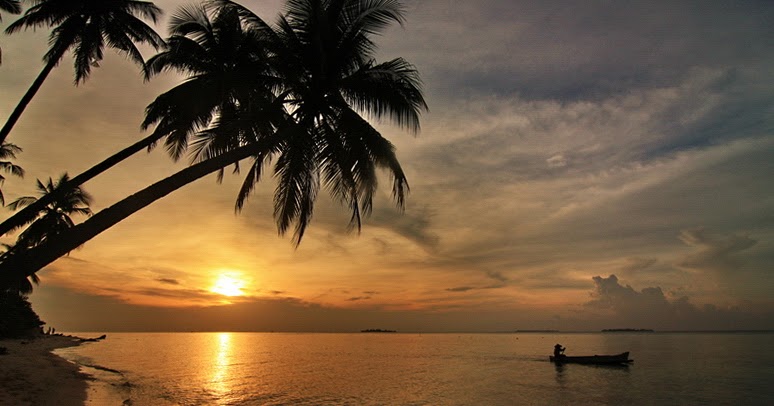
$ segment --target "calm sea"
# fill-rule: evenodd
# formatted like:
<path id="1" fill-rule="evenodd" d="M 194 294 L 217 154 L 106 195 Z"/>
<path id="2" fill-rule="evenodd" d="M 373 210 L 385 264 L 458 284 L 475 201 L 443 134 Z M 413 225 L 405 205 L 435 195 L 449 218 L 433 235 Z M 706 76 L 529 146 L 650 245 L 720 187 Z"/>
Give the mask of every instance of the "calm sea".
<path id="1" fill-rule="evenodd" d="M 121 404 L 126 398 L 136 405 L 551 405 L 774 405 L 774 333 L 725 333 L 423 334 L 166 333 L 114 333 L 104 341 L 61 350 L 57 353 L 82 365 L 97 378 L 90 396 L 90 404 Z M 635 362 L 626 368 L 576 365 L 554 366 L 547 358 L 556 342 L 566 346 L 568 355 L 612 354 L 628 351 Z"/>

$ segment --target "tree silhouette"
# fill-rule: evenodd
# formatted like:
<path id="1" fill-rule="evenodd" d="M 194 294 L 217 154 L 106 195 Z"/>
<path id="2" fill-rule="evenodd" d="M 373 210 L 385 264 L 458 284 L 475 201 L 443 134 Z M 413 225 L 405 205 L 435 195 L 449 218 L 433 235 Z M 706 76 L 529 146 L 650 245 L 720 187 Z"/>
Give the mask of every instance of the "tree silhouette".
<path id="1" fill-rule="evenodd" d="M 23 112 L 51 71 L 59 62 L 68 50 L 73 50 L 76 85 L 88 78 L 92 67 L 96 67 L 103 58 L 103 52 L 106 45 L 127 55 L 132 60 L 141 65 L 145 62 L 135 43 L 146 43 L 157 49 L 164 43 L 161 37 L 150 27 L 143 22 L 140 17 L 150 19 L 155 23 L 162 11 L 151 2 L 134 0 L 27 0 L 33 4 L 18 20 L 7 27 L 6 33 L 14 33 L 26 28 L 53 27 L 49 39 L 50 47 L 44 58 L 45 66 L 20 101 L 0 131 L 0 142 L 4 141 Z"/>
<path id="2" fill-rule="evenodd" d="M 18 237 L 15 247 L 22 247 L 26 249 L 39 245 L 47 240 L 65 232 L 75 225 L 71 217 L 75 214 L 89 216 L 93 214 L 89 207 L 92 197 L 80 188 L 70 190 L 61 198 L 46 206 L 39 214 L 38 218 L 31 223 Z M 65 173 L 55 182 L 50 177 L 46 183 L 37 180 L 36 185 L 39 195 L 44 196 L 55 191 L 68 182 L 69 176 Z M 14 210 L 31 204 L 39 199 L 34 196 L 23 196 L 8 204 L 8 207 Z"/>
<path id="3" fill-rule="evenodd" d="M 38 213 L 38 217 L 20 234 L 14 245 L 5 245 L 6 251 L 0 255 L 0 262 L 8 261 L 12 257 L 44 243 L 68 230 L 75 225 L 71 217 L 73 215 L 82 215 L 89 216 L 93 213 L 88 207 L 91 202 L 91 196 L 80 188 L 75 188 L 68 191 L 58 200 L 48 205 Z M 46 184 L 37 179 L 36 185 L 39 195 L 44 196 L 53 192 L 68 182 L 68 176 L 65 172 L 56 182 L 49 178 Z M 28 294 L 32 292 L 32 283 L 39 284 L 39 278 L 33 273 L 25 277 L 17 278 L 13 285 L 20 294 Z M 9 203 L 8 207 L 14 210 L 34 203 L 38 198 L 34 196 L 23 196 Z"/>
<path id="4" fill-rule="evenodd" d="M 139 18 L 149 18 L 155 23 L 161 12 L 152 2 L 129 0 L 36 0 L 34 5 L 20 19 L 9 26 L 6 32 L 11 33 L 26 28 L 36 28 L 42 26 L 56 26 L 50 37 L 51 47 L 45 57 L 46 65 L 23 97 L 0 132 L 0 141 L 5 139 L 50 72 L 59 62 L 68 49 L 74 49 L 75 84 L 86 80 L 91 70 L 102 58 L 105 45 L 123 52 L 138 64 L 144 65 L 144 61 L 135 43 L 147 43 L 157 49 L 163 45 L 163 40 Z M 76 188 L 130 156 L 154 144 L 159 138 L 152 134 L 115 154 L 71 179 L 69 183 L 59 188 L 55 194 L 41 197 L 39 201 L 24 209 L 0 223 L 0 236 L 28 222 L 46 205 L 57 199 L 67 189 Z"/>
<path id="5" fill-rule="evenodd" d="M 0 160 L 0 170 L 19 177 L 24 177 L 24 171 L 20 166 L 16 165 L 9 161 L 4 160 L 7 159 L 15 159 L 17 153 L 19 153 L 23 150 L 14 144 L 6 143 L 2 143 L 0 146 Z M 1 189 L 0 192 L 0 204 L 5 205 L 5 200 Z M 5 177 L 0 174 L 0 184 L 4 183 Z"/>
<path id="6" fill-rule="evenodd" d="M 420 111 L 426 108 L 415 69 L 401 58 L 382 63 L 375 62 L 373 36 L 383 31 L 391 22 L 403 22 L 403 9 L 399 1 L 335 0 L 288 0 L 287 10 L 275 26 L 270 26 L 247 9 L 229 1 L 216 0 L 209 3 L 222 11 L 237 10 L 247 30 L 254 30 L 267 46 L 254 52 L 269 58 L 272 74 L 254 82 L 258 89 L 243 92 L 231 102 L 224 103 L 205 121 L 194 121 L 189 128 L 202 129 L 196 133 L 195 164 L 122 200 L 62 234 L 0 264 L 0 284 L 14 275 L 29 275 L 132 214 L 173 191 L 204 176 L 249 158 L 252 162 L 237 199 L 237 209 L 241 209 L 255 185 L 261 178 L 264 165 L 274 162 L 274 174 L 278 181 L 275 197 L 275 218 L 281 235 L 293 227 L 295 244 L 299 244 L 312 217 L 314 203 L 320 189 L 324 187 L 337 199 L 345 203 L 352 213 L 351 224 L 359 228 L 362 216 L 370 214 L 377 185 L 377 169 L 385 169 L 392 177 L 393 194 L 399 207 L 403 207 L 408 185 L 392 146 L 361 114 L 378 119 L 386 118 L 414 132 L 418 131 Z M 157 123 L 157 129 L 163 126 L 168 115 L 160 115 L 158 119 L 149 116 L 145 125 Z M 171 109 L 169 115 L 184 115 L 189 113 Z M 266 86 L 270 85 L 272 97 L 266 100 Z M 268 120 L 273 131 L 266 131 Z M 277 115 L 277 105 L 283 109 Z"/>
<path id="7" fill-rule="evenodd" d="M 271 67 L 267 65 L 266 48 L 268 44 L 262 40 L 264 30 L 254 26 L 243 26 L 236 7 L 219 7 L 210 3 L 208 7 L 190 6 L 181 8 L 171 19 L 169 30 L 172 35 L 165 50 L 148 61 L 145 72 L 148 79 L 163 71 L 176 70 L 189 75 L 189 79 L 157 98 L 147 109 L 144 130 L 156 123 L 156 129 L 147 137 L 124 149 L 73 178 L 54 193 L 45 196 L 0 223 L 0 235 L 4 235 L 34 218 L 37 212 L 68 189 L 80 186 L 130 156 L 145 149 L 150 149 L 160 140 L 166 137 L 167 148 L 176 160 L 185 152 L 190 136 L 200 129 L 204 128 L 230 104 L 235 104 L 240 97 L 243 103 L 255 103 L 259 100 L 272 100 L 272 77 L 267 74 Z M 273 131 L 271 117 L 258 118 L 253 114 L 255 120 L 264 123 L 265 131 Z M 273 106 L 276 112 L 282 106 Z"/>
<path id="8" fill-rule="evenodd" d="M 21 11 L 20 1 L 16 0 L 0 0 L 0 11 L 7 12 L 13 14 L 19 14 Z M 0 49 L 0 64 L 2 64 L 2 49 Z M 0 22 L 2 21 L 1 14 L 0 16 Z"/>

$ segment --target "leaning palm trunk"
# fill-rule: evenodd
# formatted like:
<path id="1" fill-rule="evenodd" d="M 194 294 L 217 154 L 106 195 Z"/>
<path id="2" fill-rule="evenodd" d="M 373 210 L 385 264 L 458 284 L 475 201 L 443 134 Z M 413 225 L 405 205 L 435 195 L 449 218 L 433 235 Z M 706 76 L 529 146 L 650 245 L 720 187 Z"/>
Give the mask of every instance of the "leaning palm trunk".
<path id="1" fill-rule="evenodd" d="M 10 115 L 7 121 L 0 131 L 0 144 L 5 140 L 26 108 L 38 91 L 49 74 L 58 63 L 66 50 L 67 49 L 63 49 L 49 59 L 49 60 L 34 81 Z"/>
<path id="2" fill-rule="evenodd" d="M 130 196 L 99 212 L 84 222 L 73 227 L 66 232 L 40 245 L 12 257 L 0 264 L 0 287 L 7 286 L 15 281 L 33 274 L 52 262 L 88 241 L 94 237 L 138 211 L 178 189 L 213 172 L 256 154 L 264 148 L 265 142 L 256 142 L 230 151 L 218 156 L 188 167 Z"/>
<path id="3" fill-rule="evenodd" d="M 35 219 L 39 212 L 44 209 L 47 205 L 53 202 L 71 190 L 84 184 L 98 175 L 143 149 L 150 147 L 162 137 L 155 133 L 122 150 L 82 173 L 76 176 L 52 192 L 41 197 L 33 203 L 25 207 L 6 220 L 0 223 L 0 236 L 20 227 Z"/>

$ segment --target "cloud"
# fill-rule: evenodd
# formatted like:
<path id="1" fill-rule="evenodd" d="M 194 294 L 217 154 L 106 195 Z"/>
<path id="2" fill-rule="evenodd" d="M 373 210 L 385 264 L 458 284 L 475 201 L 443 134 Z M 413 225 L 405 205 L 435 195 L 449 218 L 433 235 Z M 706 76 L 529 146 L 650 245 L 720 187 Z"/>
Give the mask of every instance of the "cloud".
<path id="1" fill-rule="evenodd" d="M 662 311 L 670 306 L 661 289 L 657 287 L 646 288 L 639 292 L 635 291 L 632 287 L 628 285 L 624 286 L 620 285 L 618 279 L 615 275 L 611 275 L 607 278 L 597 276 L 593 277 L 596 289 L 593 295 L 595 299 L 587 303 L 586 306 L 603 309 L 611 309 L 617 312 L 628 313 L 645 309 Z"/>
<path id="2" fill-rule="evenodd" d="M 490 270 L 486 272 L 486 273 L 488 277 L 502 283 L 506 283 L 509 279 L 505 276 L 501 273 L 503 272 L 492 270 Z"/>
<path id="3" fill-rule="evenodd" d="M 747 2 L 728 7 L 721 3 L 656 1 L 637 3 L 625 3 L 604 1 L 516 2 L 497 0 L 451 4 L 443 0 L 421 1 L 412 7 L 405 33 L 399 32 L 392 48 L 397 48 L 399 39 L 416 44 L 406 56 L 419 67 L 431 89 L 456 95 L 479 94 L 519 94 L 531 99 L 560 98 L 566 100 L 586 99 L 624 93 L 632 89 L 668 86 L 687 77 L 694 66 L 723 67 L 733 64 L 753 65 L 772 61 L 766 47 L 774 37 L 767 19 L 771 15 L 762 2 Z"/>
<path id="4" fill-rule="evenodd" d="M 705 270 L 715 270 L 725 272 L 731 272 L 740 268 L 744 264 L 739 255 L 754 246 L 759 242 L 747 236 L 735 235 L 722 236 L 713 234 L 702 228 L 681 231 L 680 238 L 685 244 L 699 250 L 679 261 L 678 266 L 694 269 Z"/>
<path id="5" fill-rule="evenodd" d="M 626 272 L 639 272 L 652 270 L 659 261 L 655 258 L 628 258 L 628 264 L 622 269 Z"/>
<path id="6" fill-rule="evenodd" d="M 722 308 L 710 303 L 700 307 L 691 303 L 688 297 L 684 296 L 669 300 L 660 287 L 647 287 L 638 291 L 628 285 L 621 285 L 615 274 L 605 278 L 596 275 L 593 279 L 595 288 L 592 294 L 593 299 L 584 305 L 587 310 L 608 312 L 608 316 L 604 318 L 612 328 L 651 328 L 671 330 L 736 329 L 755 329 L 771 324 L 772 314 L 757 314 L 750 312 L 745 312 L 738 308 Z"/>
<path id="7" fill-rule="evenodd" d="M 357 297 L 352 297 L 345 300 L 348 302 L 354 302 L 366 300 L 370 300 L 372 298 L 369 296 L 359 296 Z"/>
<path id="8" fill-rule="evenodd" d="M 382 201 L 367 221 L 367 226 L 383 227 L 389 229 L 428 250 L 435 250 L 441 238 L 432 230 L 433 211 L 427 207 L 413 207 L 410 211 L 404 212 L 400 212 L 386 202 Z M 378 240 L 384 252 L 389 252 L 389 244 L 383 240 Z"/>
<path id="9" fill-rule="evenodd" d="M 447 291 L 452 292 L 465 292 L 477 289 L 477 288 L 472 287 L 468 286 L 463 286 L 461 287 L 456 287 L 444 289 Z"/>
<path id="10" fill-rule="evenodd" d="M 202 289 L 189 289 L 183 288 L 173 289 L 146 287 L 131 287 L 125 286 L 120 288 L 104 287 L 100 290 L 100 295 L 106 295 L 128 302 L 126 303 L 142 304 L 153 303 L 158 306 L 171 306 L 175 307 L 198 306 L 209 306 L 215 303 L 224 302 L 226 299 L 221 295 Z M 232 302 L 247 299 L 240 297 L 229 297 L 227 301 Z"/>
<path id="11" fill-rule="evenodd" d="M 158 278 L 156 280 L 164 284 L 177 285 L 181 284 L 180 283 L 178 280 L 170 278 Z"/>
<path id="12" fill-rule="evenodd" d="M 568 164 L 566 157 L 562 154 L 558 154 L 546 159 L 546 162 L 549 168 L 559 168 L 567 166 Z"/>

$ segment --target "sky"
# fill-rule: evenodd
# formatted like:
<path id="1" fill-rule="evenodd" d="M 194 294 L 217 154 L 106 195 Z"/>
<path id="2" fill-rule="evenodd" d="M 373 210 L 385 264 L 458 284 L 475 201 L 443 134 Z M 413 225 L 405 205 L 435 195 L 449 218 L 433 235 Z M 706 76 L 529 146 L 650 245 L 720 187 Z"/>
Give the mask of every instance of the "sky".
<path id="1" fill-rule="evenodd" d="M 370 328 L 422 331 L 596 330 L 606 328 L 651 328 L 659 330 L 774 329 L 774 24 L 774 5 L 769 1 L 480 1 L 406 0 L 407 20 L 379 37 L 379 61 L 404 56 L 420 71 L 429 108 L 417 137 L 385 122 L 374 125 L 394 143 L 411 188 L 404 213 L 394 208 L 385 173 L 373 213 L 359 234 L 348 231 L 349 212 L 323 194 L 318 200 L 313 221 L 299 247 L 278 233 L 272 217 L 273 180 L 268 177 L 238 215 L 233 206 L 243 175 L 231 174 L 219 185 L 213 174 L 151 205 L 39 272 L 41 283 L 30 298 L 41 318 L 60 331 L 354 331 Z M 7 176 L 2 188 L 7 201 L 34 193 L 34 181 L 67 172 L 73 176 L 146 135 L 140 129 L 144 107 L 182 79 L 170 73 L 144 83 L 137 66 L 111 50 L 85 84 L 73 86 L 72 62 L 68 56 L 50 76 L 7 140 L 25 149 L 15 162 L 27 171 L 24 180 Z M 85 185 L 96 212 L 185 166 L 187 161 L 173 162 L 162 148 L 140 154 Z M 0 66 L 0 116 L 6 117 L 42 67 L 47 30 L 0 36 L 4 62 Z M 281 0 L 245 0 L 241 3 L 271 22 L 282 9 Z M 167 19 L 183 1 L 160 0 L 155 3 L 167 12 L 156 28 L 165 36 Z M 15 18 L 3 14 L 2 28 Z"/>

